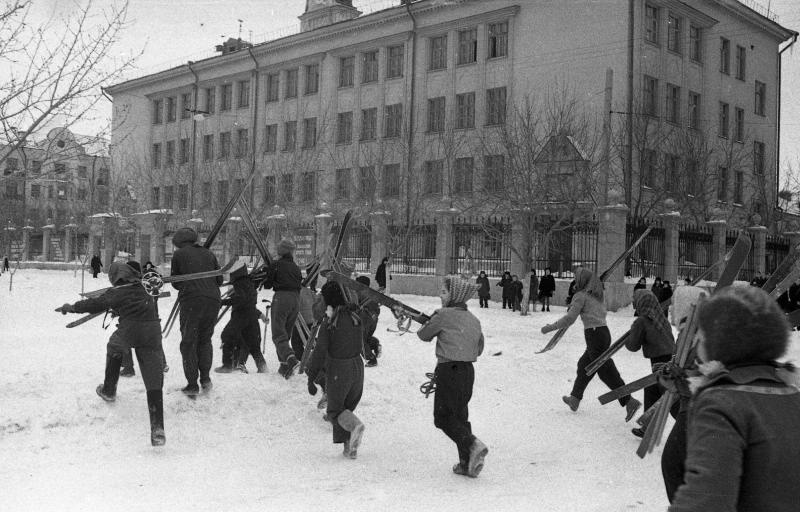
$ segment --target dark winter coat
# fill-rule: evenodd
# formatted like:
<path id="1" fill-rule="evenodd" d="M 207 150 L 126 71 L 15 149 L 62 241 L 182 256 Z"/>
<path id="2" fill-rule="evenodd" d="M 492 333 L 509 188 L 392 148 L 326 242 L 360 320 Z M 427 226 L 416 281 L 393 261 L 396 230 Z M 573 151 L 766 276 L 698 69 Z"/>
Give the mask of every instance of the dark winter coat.
<path id="1" fill-rule="evenodd" d="M 556 287 L 554 276 L 552 274 L 543 276 L 542 277 L 539 284 L 539 297 L 552 297 L 555 291 Z"/>
<path id="2" fill-rule="evenodd" d="M 539 284 L 539 278 L 533 273 L 530 278 L 529 297 L 534 298 L 538 294 Z"/>
<path id="3" fill-rule="evenodd" d="M 649 359 L 672 354 L 675 346 L 674 336 L 668 335 L 662 330 L 657 328 L 654 323 L 650 318 L 643 316 L 638 316 L 631 327 L 629 337 L 625 344 L 626 348 L 631 351 L 638 351 L 641 347 L 643 356 Z"/>
<path id="4" fill-rule="evenodd" d="M 377 268 L 375 276 L 375 280 L 380 288 L 386 288 L 386 264 L 381 262 Z"/>
<path id="5" fill-rule="evenodd" d="M 112 287 L 98 297 L 79 301 L 72 305 L 75 313 L 97 313 L 112 309 L 119 318 L 120 326 L 136 322 L 146 322 L 159 321 L 158 311 L 155 298 L 149 295 L 141 285 L 135 284 L 118 287 Z"/>
<path id="6" fill-rule="evenodd" d="M 575 292 L 576 281 L 573 279 L 570 284 L 568 290 L 567 296 L 565 300 L 566 305 L 571 305 L 572 300 L 574 296 Z"/>
<path id="7" fill-rule="evenodd" d="M 284 254 L 270 265 L 267 270 L 266 276 L 262 286 L 266 289 L 272 288 L 275 292 L 282 291 L 291 291 L 298 292 L 302 286 L 302 277 L 300 268 L 294 262 L 291 254 Z"/>
<path id="8" fill-rule="evenodd" d="M 502 297 L 505 299 L 510 299 L 513 295 L 510 286 L 513 281 L 510 275 L 503 275 L 502 279 L 495 285 L 502 288 Z"/>
<path id="9" fill-rule="evenodd" d="M 778 377 L 775 367 L 767 365 L 738 366 L 713 376 L 699 388 L 692 401 L 689 417 L 685 483 L 678 490 L 669 512 L 795 512 L 800 502 L 800 487 L 797 480 L 800 470 L 800 390 L 785 383 Z"/>
<path id="10" fill-rule="evenodd" d="M 489 280 L 487 276 L 481 277 L 480 276 L 476 278 L 476 284 L 478 287 L 477 293 L 479 297 L 484 298 L 490 298 L 490 285 Z"/>
<path id="11" fill-rule="evenodd" d="M 97 272 L 99 272 L 102 266 L 102 264 L 101 259 L 97 256 L 93 256 L 91 260 L 90 265 L 93 270 Z M 7 269 L 7 260 L 6 259 L 4 263 L 6 267 Z"/>
<path id="12" fill-rule="evenodd" d="M 178 248 L 173 254 L 171 265 L 171 275 L 182 275 L 215 270 L 220 268 L 215 255 L 208 249 L 196 244 L 187 243 Z M 179 291 L 178 301 L 182 301 L 197 298 L 205 298 L 217 301 L 221 300 L 219 287 L 223 281 L 222 275 L 211 278 L 199 279 L 172 283 L 173 287 Z"/>
<path id="13" fill-rule="evenodd" d="M 310 365 L 307 374 L 310 380 L 314 380 L 319 372 L 324 369 L 329 359 L 344 360 L 356 358 L 360 360 L 363 347 L 364 318 L 350 306 L 339 306 L 333 318 L 325 317 L 318 334 Z"/>
<path id="14" fill-rule="evenodd" d="M 509 286 L 510 290 L 510 297 L 516 299 L 521 300 L 523 296 L 523 285 L 521 281 L 512 281 Z"/>
<path id="15" fill-rule="evenodd" d="M 251 317 L 260 315 L 257 309 L 257 292 L 253 283 L 249 276 L 245 274 L 232 282 L 233 292 L 231 296 L 221 301 L 222 306 L 231 306 L 231 315 Z"/>

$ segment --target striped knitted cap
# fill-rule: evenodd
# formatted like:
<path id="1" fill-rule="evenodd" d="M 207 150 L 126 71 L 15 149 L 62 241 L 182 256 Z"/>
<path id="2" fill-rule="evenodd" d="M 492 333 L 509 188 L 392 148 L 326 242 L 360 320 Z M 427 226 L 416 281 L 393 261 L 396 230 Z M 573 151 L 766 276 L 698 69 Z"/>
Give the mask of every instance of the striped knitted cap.
<path id="1" fill-rule="evenodd" d="M 455 275 L 451 276 L 445 276 L 444 281 L 446 287 L 450 293 L 450 301 L 448 306 L 460 303 L 465 303 L 473 296 L 477 289 L 475 284 L 460 277 Z"/>

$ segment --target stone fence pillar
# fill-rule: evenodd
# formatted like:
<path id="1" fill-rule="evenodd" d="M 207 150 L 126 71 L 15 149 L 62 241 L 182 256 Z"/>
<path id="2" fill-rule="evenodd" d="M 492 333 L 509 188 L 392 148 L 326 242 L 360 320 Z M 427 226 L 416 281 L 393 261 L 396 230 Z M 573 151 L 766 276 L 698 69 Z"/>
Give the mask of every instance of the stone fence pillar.
<path id="1" fill-rule="evenodd" d="M 755 273 L 765 274 L 766 270 L 766 244 L 767 228 L 764 226 L 752 226 L 747 228 L 748 233 L 749 232 L 752 239 L 752 246 L 751 251 L 753 251 L 755 268 L 753 269 Z M 754 276 L 747 276 L 751 279 Z"/>
<path id="2" fill-rule="evenodd" d="M 435 275 L 439 276 L 444 276 L 453 273 L 455 268 L 453 253 L 453 229 L 454 219 L 458 212 L 453 208 L 436 210 L 436 224 L 437 228 L 436 241 Z"/>
<path id="3" fill-rule="evenodd" d="M 43 261 L 51 261 L 51 240 L 52 234 L 55 229 L 55 225 L 49 224 L 42 227 L 43 234 L 43 238 L 42 257 Z"/>
<path id="4" fill-rule="evenodd" d="M 663 262 L 664 260 L 663 279 L 670 282 L 674 288 L 678 278 L 679 240 L 679 224 L 680 216 L 679 212 L 674 211 L 660 215 L 662 221 L 664 232 L 664 249 Z"/>
<path id="5" fill-rule="evenodd" d="M 628 209 L 626 205 L 618 204 L 598 208 L 597 266 L 598 273 L 604 272 L 627 248 L 627 217 Z M 631 297 L 624 283 L 625 266 L 623 262 L 605 279 L 605 303 L 608 310 L 615 311 L 631 302 Z"/>
<path id="6" fill-rule="evenodd" d="M 269 234 L 267 240 L 267 249 L 271 255 L 277 255 L 277 247 L 283 236 L 286 228 L 287 222 L 286 215 L 282 213 L 279 214 L 271 215 L 266 218 L 269 229 Z"/>
<path id="7" fill-rule="evenodd" d="M 331 229 L 333 222 L 333 216 L 329 213 L 321 213 L 314 216 L 315 225 L 314 256 L 319 259 L 320 266 L 321 270 L 330 269 L 332 264 L 331 257 Z"/>
<path id="8" fill-rule="evenodd" d="M 34 230 L 34 226 L 27 225 L 23 227 L 23 243 L 21 259 L 23 261 L 30 261 L 31 236 L 31 232 Z"/>
<path id="9" fill-rule="evenodd" d="M 225 230 L 225 242 L 223 252 L 223 261 L 227 262 L 234 258 L 237 258 L 241 255 L 239 250 L 240 246 L 239 240 L 241 233 L 241 217 L 229 217 L 226 223 Z"/>
<path id="10" fill-rule="evenodd" d="M 374 276 L 383 258 L 389 257 L 390 241 L 390 237 L 388 223 L 390 213 L 386 211 L 377 211 L 370 214 L 371 230 L 371 256 L 369 264 L 370 273 Z"/>
<path id="11" fill-rule="evenodd" d="M 724 220 L 713 220 L 706 223 L 712 227 L 713 247 L 712 261 L 718 261 L 724 258 L 727 251 L 726 242 L 726 234 L 727 222 Z M 710 277 L 714 281 L 718 280 L 723 269 L 723 266 L 717 266 L 713 271 Z"/>

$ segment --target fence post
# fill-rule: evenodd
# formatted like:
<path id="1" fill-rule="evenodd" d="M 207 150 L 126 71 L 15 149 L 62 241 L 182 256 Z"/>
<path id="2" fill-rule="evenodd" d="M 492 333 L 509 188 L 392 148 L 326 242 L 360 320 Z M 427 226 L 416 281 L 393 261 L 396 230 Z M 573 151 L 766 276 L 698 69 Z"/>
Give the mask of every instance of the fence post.
<path id="1" fill-rule="evenodd" d="M 723 220 L 713 220 L 706 223 L 711 226 L 713 235 L 714 261 L 720 261 L 725 255 L 727 251 L 726 242 L 726 235 L 727 221 Z M 722 266 L 718 266 L 713 270 L 711 278 L 715 281 L 717 281 L 721 275 L 723 268 Z"/>
<path id="2" fill-rule="evenodd" d="M 74 260 L 73 255 L 73 239 L 75 235 L 75 230 L 77 229 L 77 225 L 72 223 L 65 225 L 64 255 L 64 262 L 70 262 Z"/>
<path id="3" fill-rule="evenodd" d="M 389 256 L 389 242 L 388 219 L 390 213 L 386 211 L 378 211 L 370 213 L 371 249 L 371 255 L 369 265 L 370 273 L 374 275 L 383 258 Z"/>
<path id="4" fill-rule="evenodd" d="M 240 255 L 239 251 L 240 245 L 239 240 L 241 233 L 241 217 L 237 216 L 231 216 L 226 223 L 225 232 L 226 240 L 224 252 L 228 253 L 223 260 L 228 261 L 233 258 L 238 258 Z"/>
<path id="5" fill-rule="evenodd" d="M 271 215 L 266 218 L 269 229 L 269 234 L 267 240 L 267 249 L 270 254 L 277 254 L 277 247 L 281 240 L 286 226 L 286 215 L 282 213 L 277 214 Z"/>
<path id="6" fill-rule="evenodd" d="M 320 264 L 322 269 L 327 269 L 331 268 L 330 253 L 329 249 L 331 244 L 330 240 L 331 234 L 332 217 L 330 213 L 321 213 L 314 216 L 315 222 L 315 256 L 320 258 Z"/>
<path id="7" fill-rule="evenodd" d="M 27 225 L 23 227 L 23 245 L 21 259 L 23 261 L 30 261 L 31 236 L 31 232 L 34 230 L 34 226 Z"/>
<path id="8" fill-rule="evenodd" d="M 626 249 L 626 230 L 628 207 L 624 205 L 611 205 L 598 207 L 597 264 L 598 273 L 605 271 Z M 624 283 L 624 265 L 619 265 L 605 281 L 606 297 L 605 303 L 609 310 L 614 311 L 630 303 L 631 298 Z"/>
<path id="9" fill-rule="evenodd" d="M 49 223 L 42 227 L 43 235 L 43 240 L 42 257 L 45 262 L 51 260 L 51 240 L 52 234 L 55 228 L 55 225 Z"/>
<path id="10" fill-rule="evenodd" d="M 660 214 L 664 231 L 664 246 L 663 263 L 664 261 L 663 279 L 671 282 L 673 285 L 677 283 L 678 275 L 679 239 L 679 227 L 678 222 L 680 218 L 680 213 L 676 211 Z"/>
<path id="11" fill-rule="evenodd" d="M 795 246 L 800 245 L 800 231 L 793 231 L 791 232 L 785 232 L 781 235 L 789 239 L 789 248 L 790 252 Z"/>
<path id="12" fill-rule="evenodd" d="M 452 207 L 450 208 L 436 210 L 436 223 L 437 227 L 436 240 L 436 253 L 435 274 L 438 276 L 444 276 L 452 273 L 454 268 L 453 255 L 453 231 L 454 218 L 459 212 Z"/>
<path id="13" fill-rule="evenodd" d="M 753 240 L 752 250 L 754 253 L 754 257 L 755 267 L 753 271 L 758 274 L 759 273 L 763 275 L 766 273 L 766 242 L 767 230 L 766 226 L 759 225 L 746 228 L 750 233 Z"/>

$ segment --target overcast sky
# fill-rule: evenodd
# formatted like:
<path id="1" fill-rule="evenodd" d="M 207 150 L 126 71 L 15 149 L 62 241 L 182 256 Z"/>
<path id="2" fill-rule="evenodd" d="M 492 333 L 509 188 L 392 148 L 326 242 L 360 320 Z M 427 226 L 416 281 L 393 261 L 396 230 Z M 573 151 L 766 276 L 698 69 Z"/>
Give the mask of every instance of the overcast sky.
<path id="1" fill-rule="evenodd" d="M 121 57 L 145 50 L 138 62 L 139 71 L 134 76 L 148 74 L 182 64 L 189 60 L 197 60 L 214 55 L 214 47 L 229 37 L 238 37 L 241 23 L 241 37 L 257 43 L 277 37 L 298 22 L 297 18 L 305 9 L 306 0 L 129 0 L 129 25 L 115 54 Z M 783 54 L 782 121 L 780 159 L 783 167 L 789 161 L 795 168 L 800 167 L 800 40 L 796 45 Z M 779 14 L 778 22 L 790 29 L 800 31 L 800 0 L 759 0 L 760 4 Z M 35 0 L 35 15 L 53 14 L 56 9 L 68 8 L 70 3 L 62 0 Z M 399 0 L 354 0 L 354 5 L 366 11 L 399 4 Z M 110 119 L 110 104 L 105 104 L 104 108 Z M 96 0 L 101 5 L 104 0 Z"/>

